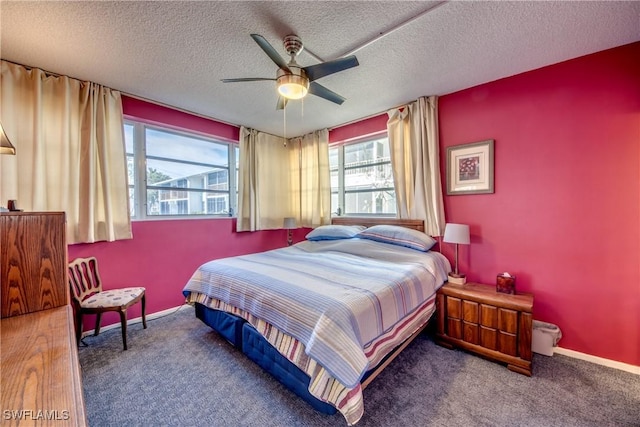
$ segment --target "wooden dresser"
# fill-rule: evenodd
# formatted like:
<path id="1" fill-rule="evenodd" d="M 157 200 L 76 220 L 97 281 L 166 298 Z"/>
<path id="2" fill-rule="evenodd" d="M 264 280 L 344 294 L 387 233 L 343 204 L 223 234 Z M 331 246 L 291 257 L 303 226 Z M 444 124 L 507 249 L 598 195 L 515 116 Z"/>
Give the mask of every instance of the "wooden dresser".
<path id="1" fill-rule="evenodd" d="M 458 347 L 496 361 L 506 363 L 509 370 L 530 376 L 532 371 L 532 318 L 533 296 L 528 294 L 508 294 L 496 292 L 495 286 L 472 283 L 461 285 L 447 283 L 437 293 L 437 324 L 436 343 L 451 348 Z"/>
<path id="2" fill-rule="evenodd" d="M 67 255 L 65 214 L 61 212 L 31 213 L 10 212 L 0 214 L 0 310 L 2 319 L 0 325 L 0 360 L 2 371 L 1 377 L 0 416 L 2 426 L 27 425 L 83 426 L 87 425 L 74 329 L 74 318 L 69 299 L 69 290 L 67 278 Z"/>

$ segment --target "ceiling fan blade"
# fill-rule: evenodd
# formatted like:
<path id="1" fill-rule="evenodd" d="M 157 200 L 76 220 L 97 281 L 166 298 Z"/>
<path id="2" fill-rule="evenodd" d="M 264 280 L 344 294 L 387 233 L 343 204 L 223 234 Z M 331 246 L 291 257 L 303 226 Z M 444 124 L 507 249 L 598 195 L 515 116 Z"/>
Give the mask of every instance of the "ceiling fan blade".
<path id="1" fill-rule="evenodd" d="M 288 99 L 283 96 L 279 95 L 277 103 L 277 110 L 281 110 L 285 108 L 288 101 Z"/>
<path id="2" fill-rule="evenodd" d="M 340 105 L 345 101 L 345 98 L 332 91 L 325 87 L 315 82 L 311 82 L 309 86 L 309 93 L 320 97 Z"/>
<path id="3" fill-rule="evenodd" d="M 225 83 L 236 82 L 241 82 L 262 81 L 274 81 L 277 79 L 269 78 L 234 78 L 230 79 L 221 79 L 221 81 Z"/>
<path id="4" fill-rule="evenodd" d="M 353 55 L 347 57 L 305 67 L 303 69 L 310 81 L 313 81 L 328 75 L 342 71 L 359 65 L 357 58 Z"/>
<path id="5" fill-rule="evenodd" d="M 251 36 L 254 40 L 272 60 L 280 68 L 288 72 L 291 72 L 286 62 L 263 36 L 256 34 L 251 34 Z"/>

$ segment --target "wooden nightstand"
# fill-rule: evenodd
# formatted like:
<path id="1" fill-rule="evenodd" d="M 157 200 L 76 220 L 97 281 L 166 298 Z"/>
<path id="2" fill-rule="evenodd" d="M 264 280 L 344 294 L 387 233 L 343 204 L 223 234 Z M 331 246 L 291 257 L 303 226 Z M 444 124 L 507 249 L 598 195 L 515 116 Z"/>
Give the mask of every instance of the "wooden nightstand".
<path id="1" fill-rule="evenodd" d="M 514 295 L 495 292 L 495 286 L 472 283 L 461 285 L 447 283 L 437 292 L 437 330 L 435 339 L 437 343 L 448 348 L 457 347 L 496 361 L 506 363 L 508 369 L 529 376 L 532 371 L 532 318 L 533 296 L 529 294 L 518 294 Z"/>

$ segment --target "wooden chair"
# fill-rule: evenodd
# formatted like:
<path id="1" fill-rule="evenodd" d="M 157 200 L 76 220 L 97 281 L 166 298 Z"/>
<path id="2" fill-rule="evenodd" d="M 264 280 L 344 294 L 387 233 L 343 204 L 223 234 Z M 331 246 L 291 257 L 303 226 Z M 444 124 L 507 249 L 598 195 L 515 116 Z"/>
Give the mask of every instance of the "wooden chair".
<path id="1" fill-rule="evenodd" d="M 76 337 L 79 344 L 82 333 L 82 314 L 96 314 L 95 336 L 99 335 L 102 313 L 108 311 L 117 311 L 120 316 L 124 349 L 127 350 L 127 321 L 126 314 L 127 308 L 139 301 L 141 302 L 143 327 L 147 329 L 145 313 L 145 287 L 133 287 L 107 290 L 103 291 L 102 282 L 99 275 L 97 259 L 93 257 L 87 258 L 78 258 L 69 263 L 69 283 L 76 314 Z"/>

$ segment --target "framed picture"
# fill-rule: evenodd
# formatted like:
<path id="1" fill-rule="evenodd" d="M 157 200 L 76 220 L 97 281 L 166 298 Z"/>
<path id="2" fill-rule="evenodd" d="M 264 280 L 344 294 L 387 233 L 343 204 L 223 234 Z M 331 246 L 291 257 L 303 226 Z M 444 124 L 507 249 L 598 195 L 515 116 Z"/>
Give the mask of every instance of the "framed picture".
<path id="1" fill-rule="evenodd" d="M 446 167 L 447 195 L 471 194 L 494 193 L 494 140 L 488 140 L 479 142 L 447 147 L 447 163 Z"/>

